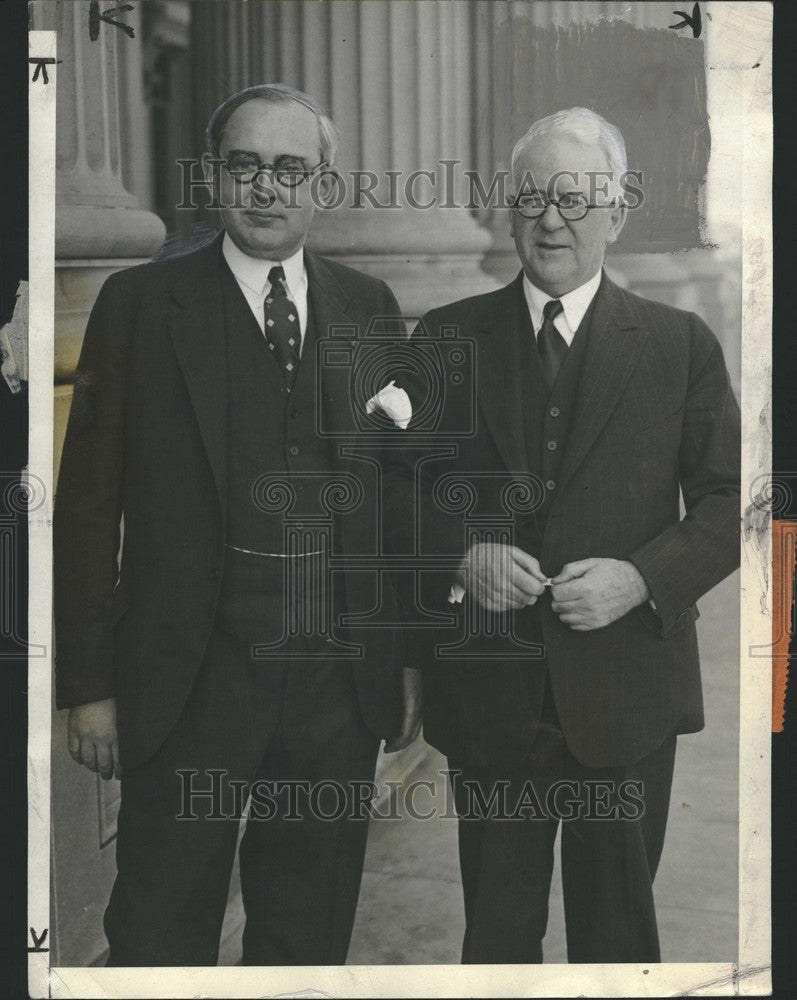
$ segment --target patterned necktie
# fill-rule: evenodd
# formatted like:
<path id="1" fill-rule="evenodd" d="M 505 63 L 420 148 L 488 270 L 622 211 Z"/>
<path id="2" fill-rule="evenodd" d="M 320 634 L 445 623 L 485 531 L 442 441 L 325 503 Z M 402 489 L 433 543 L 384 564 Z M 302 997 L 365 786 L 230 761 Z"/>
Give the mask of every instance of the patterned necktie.
<path id="1" fill-rule="evenodd" d="M 275 354 L 289 391 L 294 384 L 299 362 L 299 351 L 301 339 L 298 310 L 287 294 L 284 271 L 281 266 L 277 265 L 270 269 L 268 276 L 270 288 L 264 304 L 265 324 L 265 332 L 270 348 Z"/>
<path id="2" fill-rule="evenodd" d="M 545 374 L 549 387 L 553 386 L 560 368 L 568 349 L 568 345 L 554 324 L 554 319 L 563 312 L 563 306 L 559 300 L 550 300 L 545 305 L 543 311 L 544 320 L 537 337 L 537 346 L 542 362 Z"/>

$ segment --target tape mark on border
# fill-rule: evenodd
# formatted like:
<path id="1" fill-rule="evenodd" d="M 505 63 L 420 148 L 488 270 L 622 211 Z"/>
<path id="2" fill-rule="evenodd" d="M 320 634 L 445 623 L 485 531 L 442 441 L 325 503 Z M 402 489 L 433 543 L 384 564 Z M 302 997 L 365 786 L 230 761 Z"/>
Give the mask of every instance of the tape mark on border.
<path id="1" fill-rule="evenodd" d="M 797 521 L 773 519 L 772 524 L 773 592 L 773 613 L 772 676 L 773 692 L 772 715 L 772 733 L 783 732 L 785 721 L 785 700 L 788 681 L 794 604 L 794 578 L 797 561 Z"/>

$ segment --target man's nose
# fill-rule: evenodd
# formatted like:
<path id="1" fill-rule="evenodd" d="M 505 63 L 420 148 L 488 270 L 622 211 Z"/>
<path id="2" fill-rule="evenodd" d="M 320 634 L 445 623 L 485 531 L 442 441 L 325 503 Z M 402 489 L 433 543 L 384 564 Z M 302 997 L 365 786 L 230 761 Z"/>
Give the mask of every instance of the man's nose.
<path id="1" fill-rule="evenodd" d="M 539 223 L 546 231 L 552 231 L 562 227 L 564 225 L 564 221 L 561 216 L 556 205 L 550 201 L 539 219 Z"/>
<path id="2" fill-rule="evenodd" d="M 258 206 L 267 208 L 274 204 L 278 196 L 276 183 L 273 176 L 269 171 L 263 170 L 258 173 L 252 180 L 251 191 L 251 198 Z"/>

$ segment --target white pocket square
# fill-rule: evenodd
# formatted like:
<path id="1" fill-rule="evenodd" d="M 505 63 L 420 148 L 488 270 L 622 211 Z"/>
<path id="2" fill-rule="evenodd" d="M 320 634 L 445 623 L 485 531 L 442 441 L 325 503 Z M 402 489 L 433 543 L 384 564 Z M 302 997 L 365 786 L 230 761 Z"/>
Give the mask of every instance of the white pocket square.
<path id="1" fill-rule="evenodd" d="M 412 417 L 412 406 L 406 391 L 396 386 L 394 381 L 391 382 L 366 402 L 366 413 L 370 414 L 376 410 L 381 410 L 401 429 L 406 429 Z"/>

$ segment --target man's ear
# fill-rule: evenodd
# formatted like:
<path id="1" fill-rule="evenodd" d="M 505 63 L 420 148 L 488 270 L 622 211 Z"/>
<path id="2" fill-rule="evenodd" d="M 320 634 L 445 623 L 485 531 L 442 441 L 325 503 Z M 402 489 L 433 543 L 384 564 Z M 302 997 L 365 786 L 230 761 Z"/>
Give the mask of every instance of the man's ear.
<path id="1" fill-rule="evenodd" d="M 315 195 L 317 207 L 322 208 L 330 207 L 337 199 L 339 187 L 343 182 L 337 170 L 333 167 L 327 167 L 315 178 Z"/>
<path id="2" fill-rule="evenodd" d="M 214 183 L 214 179 L 220 167 L 219 162 L 212 163 L 213 160 L 217 161 L 221 158 L 216 154 L 205 151 L 201 157 L 201 164 L 203 176 L 208 184 L 211 185 Z"/>
<path id="3" fill-rule="evenodd" d="M 611 209 L 609 233 L 607 239 L 607 245 L 614 243 L 619 238 L 626 221 L 628 213 L 628 209 L 621 198 L 617 205 Z"/>

